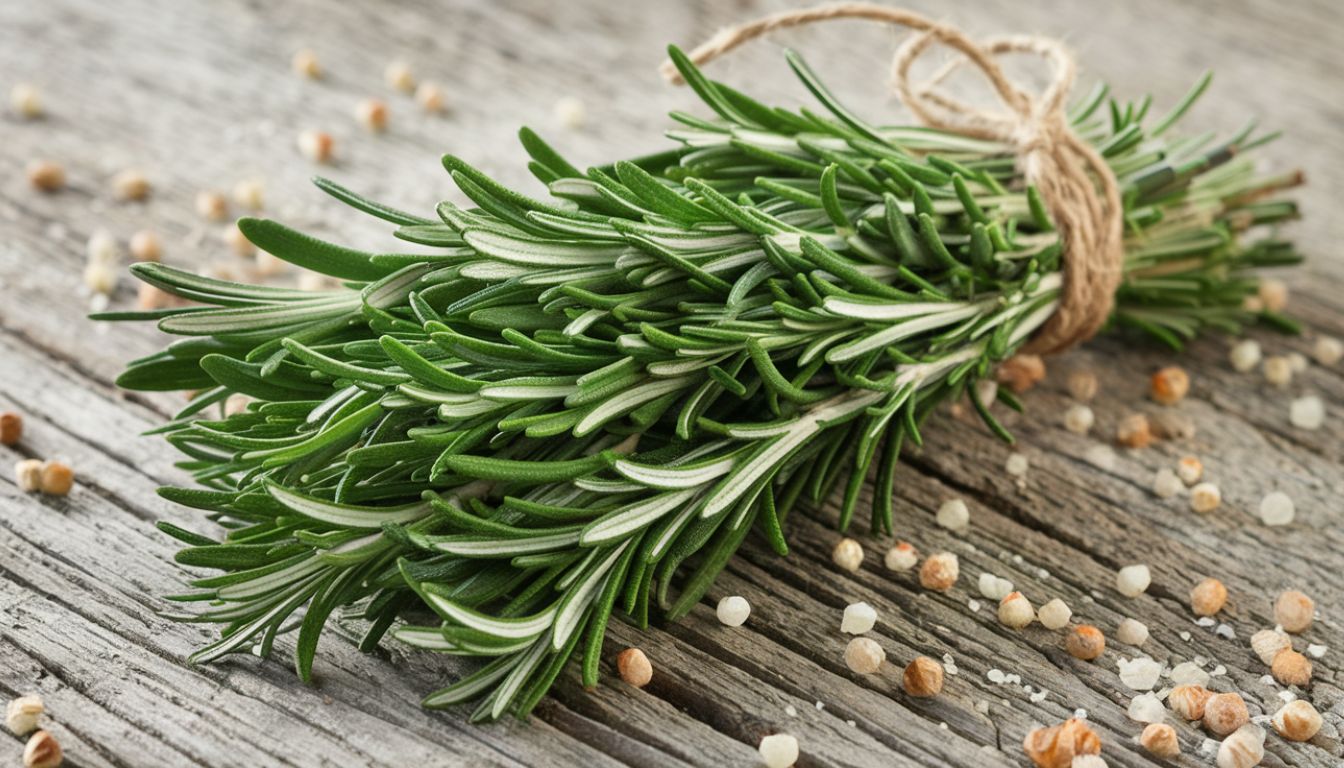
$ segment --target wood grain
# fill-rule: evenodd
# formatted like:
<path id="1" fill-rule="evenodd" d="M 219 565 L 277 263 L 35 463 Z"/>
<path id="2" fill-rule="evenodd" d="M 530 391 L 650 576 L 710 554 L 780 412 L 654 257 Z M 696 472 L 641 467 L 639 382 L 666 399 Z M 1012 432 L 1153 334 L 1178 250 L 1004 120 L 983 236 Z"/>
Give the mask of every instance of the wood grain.
<path id="1" fill-rule="evenodd" d="M 1089 465 L 1083 453 L 1142 401 L 1148 372 L 1179 358 L 1144 344 L 1104 338 L 1051 363 L 1051 379 L 1026 396 L 1027 416 L 1005 415 L 1032 467 L 1022 487 L 1001 471 L 1009 451 L 967 415 L 945 414 L 898 476 L 898 538 L 960 557 L 962 580 L 946 595 L 921 590 L 912 574 L 890 574 L 880 564 L 890 540 L 861 537 L 868 558 L 856 575 L 832 567 L 834 508 L 793 516 L 788 559 L 750 542 L 690 617 L 645 633 L 613 624 L 605 655 L 639 644 L 655 663 L 655 681 L 640 691 L 618 682 L 608 665 L 600 688 L 585 692 L 572 670 L 527 723 L 469 726 L 460 712 L 427 713 L 414 702 L 467 668 L 460 661 L 388 646 L 369 656 L 354 650 L 350 626 L 324 639 L 311 687 L 293 677 L 281 643 L 273 661 L 244 658 L 198 669 L 182 661 L 210 632 L 158 615 L 185 575 L 154 519 L 207 531 L 207 523 L 155 496 L 155 486 L 184 480 L 166 444 L 139 435 L 181 402 L 174 394 L 126 396 L 110 384 L 122 365 L 164 342 L 152 328 L 90 324 L 80 275 L 88 236 L 103 229 L 122 239 L 147 226 L 163 235 L 168 264 L 238 270 L 221 225 L 202 222 L 191 209 L 196 191 L 263 177 L 270 217 L 368 249 L 390 246 L 389 228 L 352 216 L 306 184 L 314 169 L 294 149 L 297 132 L 316 127 L 336 136 L 338 163 L 320 172 L 390 204 L 428 213 L 439 199 L 460 199 L 436 159 L 457 152 L 507 183 L 533 189 L 512 136 L 520 124 L 535 126 L 580 164 L 658 149 L 667 110 L 694 107 L 691 94 L 662 85 L 655 71 L 667 41 L 689 46 L 725 23 L 792 4 L 777 2 L 478 3 L 411 0 L 387 8 L 352 4 L 51 0 L 0 4 L 0 85 L 31 81 L 42 89 L 49 115 L 35 122 L 0 112 L 0 409 L 22 411 L 28 423 L 23 443 L 0 451 L 2 465 L 30 456 L 67 458 L 80 481 L 66 500 L 24 494 L 0 475 L 0 696 L 40 691 L 71 766 L 753 765 L 760 737 L 783 730 L 799 737 L 805 766 L 1003 766 L 1024 764 L 1019 744 L 1027 730 L 1086 709 L 1112 766 L 1145 766 L 1116 662 L 1140 652 L 1116 642 L 1096 664 L 1068 657 L 1056 631 L 1004 629 L 974 586 L 981 571 L 1009 578 L 1038 605 L 1056 596 L 1109 634 L 1125 616 L 1143 620 L 1153 635 L 1141 651 L 1169 664 L 1195 659 L 1226 668 L 1211 686 L 1244 693 L 1254 714 L 1270 714 L 1281 702 L 1247 638 L 1273 622 L 1271 602 L 1281 588 L 1300 587 L 1316 597 L 1321 619 L 1300 641 L 1330 645 L 1305 695 L 1326 715 L 1325 729 L 1308 745 L 1268 738 L 1266 765 L 1340 766 L 1344 720 L 1344 530 L 1338 498 L 1344 490 L 1344 374 L 1312 366 L 1283 393 L 1226 366 L 1227 340 L 1203 339 L 1178 361 L 1194 374 L 1193 395 L 1180 407 L 1198 427 L 1192 439 L 1119 455 L 1109 471 Z M 1302 339 L 1255 333 L 1268 350 L 1309 350 L 1313 333 L 1344 334 L 1339 291 L 1344 282 L 1344 218 L 1330 213 L 1344 191 L 1344 109 L 1337 97 L 1344 21 L 1328 0 L 1201 3 L 929 2 L 909 4 L 978 33 L 1039 32 L 1064 36 L 1079 52 L 1086 72 L 1128 98 L 1151 91 L 1159 105 L 1172 103 L 1205 68 L 1218 71 L 1214 89 L 1191 117 L 1197 127 L 1237 128 L 1251 113 L 1287 136 L 1266 151 L 1267 161 L 1306 168 L 1305 219 L 1292 230 L 1312 262 L 1286 276 L 1309 331 Z M 893 34 L 849 22 L 780 35 L 712 66 L 714 76 L 786 102 L 806 95 L 781 66 L 779 46 L 797 46 L 855 110 L 881 116 L 898 110 L 881 85 Z M 1219 513 L 1202 518 L 1149 492 L 1154 471 L 1188 452 L 1201 456 L 1226 499 Z M 882 616 L 873 634 L 892 662 L 878 675 L 858 679 L 843 666 L 840 612 L 862 599 Z M 1061 427 L 1064 373 L 1077 366 L 1101 374 L 1096 438 L 1075 436 Z M 383 65 L 397 57 L 446 88 L 453 111 L 428 117 L 382 83 Z M 1205 575 L 1221 578 L 1231 591 L 1230 640 L 1192 622 L 1185 595 Z M 899 667 L 918 654 L 956 660 L 942 697 L 915 701 L 899 690 Z M 64 163 L 70 188 L 53 196 L 30 192 L 22 168 L 36 156 Z M 1288 400 L 1305 392 L 1322 395 L 1331 413 L 1323 430 L 1308 433 L 1288 426 Z M 145 170 L 156 187 L 148 203 L 114 203 L 109 179 L 128 166 Z M 1269 489 L 1286 490 L 1298 504 L 1294 526 L 1266 529 L 1253 512 Z M 1135 561 L 1151 565 L 1154 586 L 1132 601 L 1113 590 L 1114 570 Z M 353 117 L 356 102 L 374 95 L 390 103 L 391 129 L 367 136 Z M 952 535 L 932 522 L 937 505 L 954 494 L 968 501 L 970 531 Z M 713 618 L 713 603 L 726 594 L 746 595 L 754 610 L 746 626 L 727 629 Z M 311 83 L 289 73 L 289 56 L 304 45 L 316 51 L 329 76 Z M 551 108 L 559 96 L 581 97 L 589 119 L 580 131 L 558 127 Z M 1185 755 L 1171 765 L 1207 765 L 1202 731 L 1178 724 Z M 992 669 L 1017 675 L 1045 698 L 988 680 Z M 18 764 L 22 741 L 0 737 L 0 764 Z M 132 306 L 135 287 L 124 282 L 112 305 Z"/>

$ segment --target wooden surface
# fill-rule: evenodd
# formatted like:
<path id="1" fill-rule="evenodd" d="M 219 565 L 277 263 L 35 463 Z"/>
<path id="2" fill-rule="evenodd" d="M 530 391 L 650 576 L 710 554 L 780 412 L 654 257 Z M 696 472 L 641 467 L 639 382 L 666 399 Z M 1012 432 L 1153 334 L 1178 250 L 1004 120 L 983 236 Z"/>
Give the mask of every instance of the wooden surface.
<path id="1" fill-rule="evenodd" d="M 1128 615 L 1153 630 L 1144 652 L 1169 665 L 1192 659 L 1226 667 L 1211 687 L 1243 692 L 1254 714 L 1271 713 L 1281 702 L 1246 640 L 1272 622 L 1271 601 L 1281 588 L 1300 587 L 1316 597 L 1321 619 L 1300 642 L 1328 644 L 1306 695 L 1326 716 L 1315 742 L 1293 746 L 1270 734 L 1265 765 L 1340 766 L 1344 709 L 1344 525 L 1344 377 L 1313 365 L 1284 393 L 1226 366 L 1226 339 L 1205 339 L 1178 361 L 1194 374 L 1192 397 L 1180 407 L 1199 428 L 1192 440 L 1119 455 L 1112 470 L 1095 469 L 1082 456 L 1096 441 L 1061 429 L 1063 372 L 1089 366 L 1102 376 L 1097 435 L 1107 435 L 1122 412 L 1141 407 L 1147 373 L 1178 358 L 1154 348 L 1100 340 L 1051 364 L 1051 380 L 1025 397 L 1029 415 L 1012 423 L 1032 469 L 1020 489 L 1001 471 L 1008 450 L 971 420 L 946 416 L 898 477 L 898 534 L 926 552 L 947 549 L 961 556 L 961 582 L 947 595 L 919 590 L 912 574 L 888 574 L 880 563 L 890 540 L 863 539 L 868 558 L 857 575 L 831 566 L 831 511 L 791 518 L 792 556 L 782 560 L 750 542 L 697 610 L 683 622 L 644 633 L 614 624 L 607 652 L 637 643 L 656 665 L 653 683 L 639 691 L 613 680 L 588 693 L 570 673 L 529 722 L 471 727 L 459 712 L 426 713 L 414 702 L 466 668 L 458 661 L 394 647 L 366 656 L 338 635 L 323 641 L 312 687 L 297 682 L 280 651 L 270 663 L 247 657 L 196 669 L 182 661 L 211 631 L 156 616 L 184 576 L 154 519 L 206 530 L 204 521 L 155 497 L 155 486 L 181 480 L 168 445 L 139 435 L 177 405 L 175 395 L 126 397 L 109 383 L 123 364 L 163 343 L 152 328 L 90 324 L 80 277 L 88 235 L 104 228 L 122 240 L 144 226 L 163 234 L 168 264 L 242 266 L 223 243 L 223 225 L 204 224 L 192 211 L 196 191 L 263 177 L 269 216 L 367 248 L 391 242 L 387 227 L 352 215 L 305 183 L 313 169 L 293 148 L 298 130 L 320 127 L 336 135 L 338 163 L 322 172 L 380 200 L 421 212 L 454 193 L 436 158 L 453 150 L 509 183 L 528 183 L 512 134 L 520 123 L 535 126 L 581 163 L 658 149 L 666 110 L 691 105 L 691 95 L 661 85 L 654 71 L 665 42 L 692 44 L 721 24 L 783 3 L 442 3 L 414 0 L 374 12 L 361 4 L 51 0 L 0 3 L 0 86 L 29 80 L 41 87 L 50 114 L 38 122 L 0 119 L 0 406 L 26 414 L 26 439 L 0 455 L 0 697 L 40 691 L 71 766 L 754 765 L 761 736 L 783 730 L 799 737 L 805 766 L 1022 765 L 1022 735 L 1086 708 L 1111 766 L 1145 766 L 1116 662 L 1138 652 L 1114 641 L 1099 663 L 1080 663 L 1063 652 L 1060 632 L 1002 628 L 974 585 L 982 570 L 1008 577 L 1038 605 L 1057 596 L 1109 634 Z M 1256 333 L 1269 351 L 1307 350 L 1316 331 L 1343 336 L 1344 219 L 1333 212 L 1344 195 L 1341 17 L 1333 2 L 911 3 L 978 32 L 1042 32 L 1065 36 L 1080 52 L 1087 78 L 1105 78 L 1125 97 L 1148 91 L 1168 105 L 1207 67 L 1219 75 L 1193 123 L 1232 131 L 1251 113 L 1288 134 L 1266 156 L 1305 168 L 1312 185 L 1300 194 L 1307 218 L 1293 229 L 1312 263 L 1285 277 L 1295 290 L 1292 310 L 1312 328 L 1303 339 Z M 715 66 L 714 76 L 769 96 L 794 100 L 802 93 L 778 57 L 781 42 L 804 48 L 823 75 L 863 114 L 886 115 L 897 109 L 881 91 L 892 34 L 847 23 L 784 35 Z M 1200 454 L 1226 500 L 1218 513 L 1203 518 L 1148 491 L 1154 471 L 1186 453 Z M 843 666 L 840 610 L 858 599 L 878 608 L 877 638 L 891 661 L 880 675 L 858 678 Z M 446 85 L 454 112 L 429 118 L 382 84 L 382 66 L 395 57 Z M 66 457 L 80 481 L 66 500 L 20 494 L 6 467 L 25 456 Z M 950 654 L 959 670 L 938 699 L 914 701 L 899 691 L 899 666 L 918 654 Z M 1205 575 L 1229 586 L 1231 641 L 1193 623 L 1185 595 Z M 34 156 L 65 163 L 70 188 L 50 197 L 29 191 L 22 168 Z M 1323 430 L 1307 433 L 1287 425 L 1288 401 L 1303 392 L 1322 395 L 1331 413 Z M 156 186 L 151 202 L 113 203 L 108 179 L 124 167 L 144 168 Z M 1296 499 L 1297 523 L 1270 530 L 1253 515 L 1261 495 L 1277 487 Z M 363 135 L 351 112 L 367 95 L 389 100 L 392 128 L 382 137 Z M 1114 570 L 1139 561 L 1152 566 L 1153 587 L 1133 601 L 1115 593 Z M 966 498 L 974 521 L 965 535 L 935 527 L 932 512 L 950 495 Z M 712 605 L 724 594 L 746 595 L 754 612 L 743 628 L 719 626 Z M 330 77 L 309 83 L 289 73 L 289 55 L 303 45 L 315 49 Z M 580 97 L 589 113 L 586 128 L 563 131 L 551 112 L 558 96 Z M 1182 765 L 1209 765 L 1202 732 L 1181 723 Z M 1046 698 L 986 678 L 992 668 L 1016 675 Z M 0 736 L 0 765 L 19 765 L 20 740 Z M 125 281 L 112 306 L 132 306 L 135 288 Z"/>

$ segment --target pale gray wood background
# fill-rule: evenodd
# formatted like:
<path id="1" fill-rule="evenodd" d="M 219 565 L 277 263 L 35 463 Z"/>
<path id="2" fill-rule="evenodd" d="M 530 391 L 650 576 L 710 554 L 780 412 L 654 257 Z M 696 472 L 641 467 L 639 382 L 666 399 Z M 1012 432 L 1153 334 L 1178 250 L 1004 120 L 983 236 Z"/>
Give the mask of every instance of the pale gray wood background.
<path id="1" fill-rule="evenodd" d="M 569 675 L 529 722 L 470 727 L 459 713 L 425 713 L 414 702 L 464 668 L 454 661 L 395 649 L 365 656 L 336 635 L 323 641 L 313 687 L 299 684 L 284 661 L 243 658 L 197 670 L 182 661 L 210 632 L 155 616 L 184 575 L 154 519 L 205 529 L 202 520 L 155 497 L 154 486 L 181 479 L 167 445 L 137 435 L 177 405 L 174 396 L 127 397 L 109 384 L 124 362 L 163 343 L 150 327 L 99 328 L 87 321 L 80 275 L 88 235 L 103 228 L 122 238 L 147 225 L 164 235 L 168 264 L 235 264 L 218 225 L 204 225 L 191 209 L 196 191 L 264 177 L 269 216 L 364 247 L 391 243 L 386 226 L 352 215 L 305 183 L 313 169 L 293 148 L 297 131 L 319 127 L 336 135 L 339 163 L 321 172 L 386 202 L 422 212 L 455 193 L 436 159 L 451 150 L 510 183 L 530 184 L 512 134 L 521 123 L 535 126 L 581 164 L 659 149 L 666 110 L 692 106 L 690 94 L 664 86 L 654 71 L 667 41 L 689 46 L 725 22 L 788 5 L 782 2 L 469 3 L 416 0 L 369 8 L 356 3 L 0 0 L 0 86 L 28 80 L 42 88 L 50 115 L 35 123 L 0 117 L 0 407 L 26 414 L 28 434 L 18 449 L 0 449 L 0 465 L 31 455 L 68 458 L 80 480 L 68 500 L 25 496 L 0 472 L 0 698 L 36 689 L 45 697 L 70 766 L 753 765 L 760 736 L 785 729 L 801 740 L 804 766 L 1020 765 L 1023 733 L 1086 708 L 1113 767 L 1145 765 L 1116 675 L 1119 642 L 1098 664 L 1078 663 L 1062 651 L 1060 635 L 1038 627 L 1013 633 L 967 605 L 982 570 L 1009 577 L 1038 604 L 1057 595 L 1108 632 L 1126 615 L 1144 620 L 1154 633 L 1144 651 L 1171 664 L 1198 657 L 1227 666 L 1213 687 L 1244 692 L 1254 714 L 1273 712 L 1279 701 L 1246 639 L 1271 622 L 1272 596 L 1291 585 L 1316 595 L 1322 618 L 1305 639 L 1330 645 L 1307 695 L 1327 717 L 1315 743 L 1291 746 L 1271 735 L 1265 765 L 1341 765 L 1344 542 L 1339 495 L 1344 489 L 1344 384 L 1339 371 L 1313 367 L 1283 393 L 1228 370 L 1225 339 L 1203 340 L 1181 361 L 1195 376 L 1186 411 L 1199 427 L 1195 439 L 1120 456 L 1114 470 L 1102 473 L 1080 458 L 1090 442 L 1059 427 L 1064 370 L 1087 365 L 1101 373 L 1100 430 L 1141 402 L 1148 372 L 1178 358 L 1152 347 L 1101 340 L 1052 364 L 1052 379 L 1026 397 L 1030 415 L 1013 423 L 1033 467 L 1024 490 L 1001 473 L 1007 450 L 972 421 L 946 417 L 899 477 L 899 532 L 925 552 L 947 548 L 961 555 L 963 580 L 949 595 L 932 594 L 880 567 L 887 540 L 864 539 L 869 558 L 858 575 L 838 574 L 827 558 L 835 538 L 829 510 L 791 519 L 793 555 L 784 561 L 749 543 L 702 606 L 683 622 L 642 634 L 616 624 L 608 651 L 638 643 L 657 667 L 652 685 L 637 691 L 613 680 L 588 693 Z M 1286 277 L 1295 290 L 1293 309 L 1313 329 L 1302 339 L 1255 333 L 1270 350 L 1308 350 L 1313 332 L 1341 334 L 1341 176 L 1341 13 L 1334 2 L 937 2 L 909 3 L 979 33 L 1040 32 L 1063 36 L 1080 52 L 1086 79 L 1103 78 L 1128 98 L 1148 90 L 1168 105 L 1207 67 L 1219 74 L 1192 123 L 1231 131 L 1252 115 L 1288 135 L 1265 156 L 1306 170 L 1312 184 L 1299 194 L 1307 218 L 1293 229 L 1312 263 Z M 893 33 L 845 23 L 780 36 L 713 67 L 713 76 L 780 100 L 804 96 L 779 57 L 780 44 L 797 46 L 852 105 L 869 116 L 897 115 L 882 89 Z M 857 680 L 841 662 L 840 609 L 862 598 L 882 613 L 875 635 L 899 665 L 917 654 L 953 654 L 960 671 L 936 700 L 912 701 L 899 692 L 897 667 Z M 1186 452 L 1200 453 L 1226 497 L 1221 512 L 1201 519 L 1147 491 L 1154 470 Z M 384 64 L 397 57 L 446 86 L 455 111 L 429 118 L 381 83 Z M 1233 641 L 1192 623 L 1184 594 L 1208 574 L 1228 583 Z M 71 186 L 58 196 L 30 192 L 22 168 L 34 156 L 64 162 Z M 124 167 L 144 168 L 156 186 L 148 204 L 112 203 L 108 179 Z M 1312 391 L 1333 411 L 1324 430 L 1304 433 L 1287 426 L 1288 399 Z M 1253 516 L 1260 495 L 1278 487 L 1298 501 L 1298 523 L 1266 530 Z M 371 95 L 390 101 L 392 128 L 382 137 L 366 136 L 351 117 L 355 102 Z M 970 502 L 974 526 L 962 537 L 933 526 L 933 510 L 952 493 Z M 1153 566 L 1154 587 L 1134 601 L 1111 588 L 1115 568 L 1136 561 Z M 713 620 L 713 600 L 743 593 L 755 608 L 747 626 L 729 630 Z M 289 73 L 289 56 L 302 45 L 316 50 L 329 76 L 314 84 Z M 577 132 L 557 127 L 551 108 L 559 96 L 580 97 L 590 120 Z M 996 667 L 1050 693 L 1042 702 L 985 678 Z M 1185 765 L 1203 765 L 1202 732 L 1180 725 Z M 21 741 L 0 737 L 0 765 L 18 765 Z M 125 282 L 112 304 L 131 306 L 135 288 Z"/>

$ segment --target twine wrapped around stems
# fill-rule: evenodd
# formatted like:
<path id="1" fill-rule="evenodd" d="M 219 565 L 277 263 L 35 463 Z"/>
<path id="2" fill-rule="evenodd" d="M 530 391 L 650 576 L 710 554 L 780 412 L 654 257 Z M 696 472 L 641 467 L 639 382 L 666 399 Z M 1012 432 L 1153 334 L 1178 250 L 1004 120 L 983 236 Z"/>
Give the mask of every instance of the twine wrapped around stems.
<path id="1" fill-rule="evenodd" d="M 746 42 L 776 30 L 836 19 L 861 19 L 902 26 L 915 32 L 900 45 L 891 64 L 892 85 L 899 98 L 924 125 L 970 137 L 1002 142 L 1015 147 L 1025 180 L 1037 187 L 1063 240 L 1064 282 L 1058 309 L 1026 345 L 1026 352 L 1044 354 L 1062 351 L 1094 336 L 1110 315 L 1123 267 L 1123 208 L 1117 182 L 1104 157 L 1069 128 L 1066 101 L 1077 74 L 1074 56 L 1059 40 L 1037 36 L 1004 36 L 977 43 L 955 28 L 903 9 L 863 2 L 839 2 L 782 12 L 721 30 L 687 54 L 694 63 L 701 66 Z M 1000 101 L 999 109 L 966 104 L 938 88 L 951 74 L 968 65 L 984 75 Z M 1051 80 L 1039 94 L 1022 89 L 1006 76 L 996 57 L 1013 53 L 1034 54 L 1050 64 Z M 909 72 L 914 62 L 937 43 L 961 54 L 941 67 L 927 82 L 914 85 Z M 670 61 L 662 65 L 663 76 L 676 85 L 683 82 Z"/>

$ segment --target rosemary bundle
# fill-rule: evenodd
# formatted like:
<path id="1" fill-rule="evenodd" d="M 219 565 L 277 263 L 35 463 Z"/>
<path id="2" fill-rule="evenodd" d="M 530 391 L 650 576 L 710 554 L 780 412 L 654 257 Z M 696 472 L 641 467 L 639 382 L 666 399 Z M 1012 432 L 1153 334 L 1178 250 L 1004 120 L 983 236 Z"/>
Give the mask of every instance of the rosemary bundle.
<path id="1" fill-rule="evenodd" d="M 753 531 L 783 556 L 787 515 L 842 488 L 839 527 L 851 525 L 865 478 L 876 477 L 871 531 L 891 532 L 894 478 L 903 444 L 920 442 L 925 420 L 941 403 L 967 394 L 990 430 L 1011 441 L 973 384 L 1025 344 L 1059 307 L 1066 253 L 1047 204 L 1020 171 L 1014 146 L 948 131 L 870 124 L 842 106 L 795 52 L 785 58 L 822 109 L 770 107 L 704 74 L 674 47 L 671 59 L 712 115 L 675 114 L 667 151 L 581 171 L 526 128 L 520 139 L 553 199 L 535 200 L 503 186 L 454 155 L 442 162 L 473 207 L 439 203 L 435 219 L 391 209 L 321 178 L 318 187 L 432 253 L 366 253 L 321 241 L 266 220 L 243 219 L 238 226 L 257 246 L 288 262 L 344 281 L 340 289 L 318 292 L 224 282 L 151 262 L 131 268 L 140 279 L 198 304 L 102 317 L 153 321 L 182 340 L 131 364 L 118 384 L 140 390 L 200 390 L 176 418 L 160 428 L 201 487 L 161 489 L 164 498 L 202 510 L 224 530 L 217 540 L 162 522 L 160 528 L 183 543 L 178 562 L 222 573 L 192 580 L 180 620 L 221 624 L 220 638 L 191 657 L 205 663 L 237 651 L 268 655 L 277 636 L 294 630 L 297 673 L 308 680 L 323 625 L 337 612 L 367 620 L 364 650 L 390 636 L 417 648 L 484 659 L 477 671 L 424 698 L 430 708 L 476 701 L 475 719 L 528 714 L 574 655 L 581 656 L 584 684 L 597 684 L 604 633 L 614 614 L 643 628 L 656 613 L 671 621 L 688 613 Z M 1207 76 L 1165 116 L 1152 119 L 1149 99 L 1120 104 L 1101 86 L 1069 110 L 1068 125 L 1109 165 L 1124 200 L 1124 273 L 1108 326 L 1136 329 L 1176 348 L 1202 328 L 1234 330 L 1256 319 L 1286 320 L 1242 308 L 1257 287 L 1252 268 L 1296 262 L 1293 247 L 1266 229 L 1297 215 L 1293 203 L 1272 197 L 1295 177 L 1257 175 L 1246 153 L 1268 140 L 1247 127 L 1228 139 L 1179 132 L 1176 124 L 1208 83 Z M 224 414 L 223 401 L 238 393 L 251 399 L 244 410 Z M 1021 406 L 1002 388 L 996 397 L 1011 409 Z"/>

